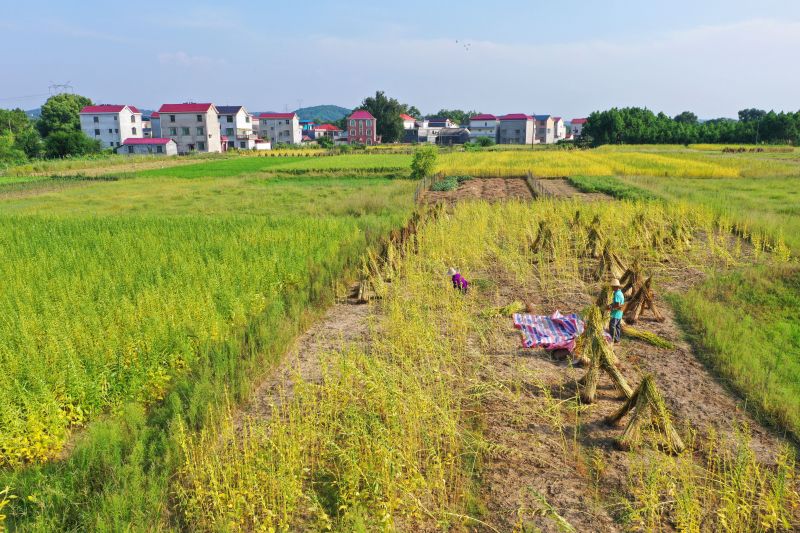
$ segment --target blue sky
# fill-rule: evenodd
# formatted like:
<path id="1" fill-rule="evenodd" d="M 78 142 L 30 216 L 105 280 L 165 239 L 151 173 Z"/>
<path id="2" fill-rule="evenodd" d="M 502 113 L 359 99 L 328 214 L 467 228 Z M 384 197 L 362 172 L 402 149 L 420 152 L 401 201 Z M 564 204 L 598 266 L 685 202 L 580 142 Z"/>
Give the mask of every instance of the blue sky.
<path id="1" fill-rule="evenodd" d="M 795 65 L 800 43 L 800 1 L 673 0 L 669 2 L 597 1 L 548 2 L 488 0 L 378 2 L 356 0 L 307 0 L 303 2 L 183 2 L 33 1 L 0 1 L 0 107 L 34 108 L 45 100 L 49 84 L 69 81 L 76 91 L 100 103 L 128 103 L 151 109 L 165 102 L 210 101 L 219 104 L 243 104 L 252 110 L 280 110 L 319 104 L 357 105 L 363 97 L 380 89 L 427 112 L 456 107 L 496 113 L 531 112 L 576 117 L 613 106 L 639 105 L 673 114 L 689 109 L 702 117 L 733 116 L 743 107 L 800 110 L 800 70 Z"/>

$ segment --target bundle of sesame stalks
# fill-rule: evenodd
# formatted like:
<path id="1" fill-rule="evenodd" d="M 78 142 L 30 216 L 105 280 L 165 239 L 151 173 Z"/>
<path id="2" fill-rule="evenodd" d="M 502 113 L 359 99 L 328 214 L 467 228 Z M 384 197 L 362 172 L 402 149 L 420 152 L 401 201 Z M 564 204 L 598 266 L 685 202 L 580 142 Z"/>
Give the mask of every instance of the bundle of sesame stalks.
<path id="1" fill-rule="evenodd" d="M 517 313 L 521 313 L 526 311 L 526 305 L 519 301 L 514 301 L 505 306 L 488 308 L 481 312 L 481 316 L 485 318 L 507 317 Z"/>
<path id="2" fill-rule="evenodd" d="M 623 335 L 643 341 L 656 347 L 667 349 L 674 349 L 675 345 L 668 340 L 654 333 L 644 330 L 638 329 L 628 325 L 624 324 L 622 330 Z"/>

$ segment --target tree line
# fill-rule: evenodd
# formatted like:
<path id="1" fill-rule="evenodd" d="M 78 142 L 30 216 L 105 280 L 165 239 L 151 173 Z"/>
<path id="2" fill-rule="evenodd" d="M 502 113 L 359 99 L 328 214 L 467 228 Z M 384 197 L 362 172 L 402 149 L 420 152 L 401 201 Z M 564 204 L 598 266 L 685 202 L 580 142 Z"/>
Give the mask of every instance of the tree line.
<path id="1" fill-rule="evenodd" d="M 49 98 L 42 107 L 40 118 L 33 120 L 21 109 L 0 109 L 0 164 L 19 164 L 31 159 L 47 158 L 59 158 L 69 156 L 79 156 L 102 151 L 100 142 L 85 136 L 80 127 L 79 113 L 82 108 L 93 103 L 89 98 L 77 94 L 63 93 Z"/>
<path id="2" fill-rule="evenodd" d="M 702 121 L 692 112 L 686 111 L 672 118 L 662 112 L 657 114 L 645 108 L 629 107 L 592 112 L 584 126 L 579 142 L 592 146 L 607 144 L 686 144 L 699 143 L 800 144 L 800 112 L 778 112 L 751 108 L 738 111 L 738 120 L 725 118 Z"/>

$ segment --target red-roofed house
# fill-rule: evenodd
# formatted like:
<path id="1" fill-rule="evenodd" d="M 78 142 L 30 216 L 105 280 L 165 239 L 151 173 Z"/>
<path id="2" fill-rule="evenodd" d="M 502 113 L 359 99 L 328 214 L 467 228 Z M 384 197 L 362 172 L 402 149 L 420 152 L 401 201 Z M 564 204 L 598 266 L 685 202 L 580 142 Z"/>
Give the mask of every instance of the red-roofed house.
<path id="1" fill-rule="evenodd" d="M 219 114 L 217 108 L 212 103 L 185 103 L 181 104 L 164 104 L 159 108 L 161 136 L 176 141 L 178 153 L 203 152 L 214 152 L 218 153 L 223 151 L 223 145 L 220 132 Z"/>
<path id="2" fill-rule="evenodd" d="M 577 137 L 581 136 L 583 128 L 587 122 L 587 118 L 575 118 L 571 120 L 570 127 L 571 132 L 573 137 Z"/>
<path id="3" fill-rule="evenodd" d="M 127 105 L 93 105 L 84 107 L 79 114 L 81 128 L 85 135 L 93 139 L 100 141 L 103 148 L 118 148 L 126 138 L 143 138 L 142 114 L 136 107 Z"/>
<path id="4" fill-rule="evenodd" d="M 274 148 L 279 143 L 284 144 L 301 144 L 302 140 L 302 129 L 299 122 L 299 118 L 296 113 L 290 112 L 288 113 L 263 113 L 259 115 L 259 133 L 261 138 L 270 140 Z"/>
<path id="5" fill-rule="evenodd" d="M 322 124 L 314 127 L 311 133 L 314 140 L 319 139 L 325 137 L 329 138 L 333 140 L 338 140 L 343 134 L 342 130 L 334 125 L 330 124 Z"/>
<path id="6" fill-rule="evenodd" d="M 139 154 L 165 155 L 170 156 L 178 154 L 177 145 L 174 140 L 167 138 L 128 138 L 123 142 L 121 146 L 116 149 L 117 153 L 126 155 Z"/>
<path id="7" fill-rule="evenodd" d="M 407 114 L 401 114 L 400 116 L 403 121 L 403 126 L 405 130 L 415 129 L 416 125 L 416 119 Z"/>
<path id="8" fill-rule="evenodd" d="M 351 144 L 359 144 L 372 145 L 380 143 L 380 139 L 377 135 L 376 129 L 377 123 L 375 117 L 365 110 L 355 110 L 347 119 L 348 142 Z"/>
<path id="9" fill-rule="evenodd" d="M 526 114 L 510 114 L 498 117 L 499 124 L 497 142 L 500 144 L 533 144 L 534 140 L 534 121 L 533 117 Z"/>
<path id="10" fill-rule="evenodd" d="M 469 125 L 470 137 L 472 141 L 482 137 L 487 137 L 494 141 L 497 141 L 498 128 L 499 122 L 497 116 L 490 114 L 481 114 L 470 117 Z"/>

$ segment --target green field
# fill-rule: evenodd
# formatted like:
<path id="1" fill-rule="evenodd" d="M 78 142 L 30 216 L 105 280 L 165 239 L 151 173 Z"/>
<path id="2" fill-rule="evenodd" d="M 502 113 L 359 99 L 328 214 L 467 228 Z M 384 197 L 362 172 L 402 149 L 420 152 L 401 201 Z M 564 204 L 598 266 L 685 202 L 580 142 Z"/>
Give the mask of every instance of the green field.
<path id="1" fill-rule="evenodd" d="M 241 398 L 256 376 L 263 375 L 295 334 L 311 306 L 329 300 L 345 274 L 357 265 L 366 249 L 409 218 L 414 182 L 370 177 L 338 178 L 233 176 L 222 178 L 139 177 L 115 181 L 73 182 L 58 191 L 45 187 L 23 196 L 0 196 L 0 226 L 3 232 L 0 296 L 0 360 L 4 369 L 0 381 L 0 461 L 7 469 L 0 474 L 0 485 L 8 484 L 25 494 L 48 494 L 44 510 L 30 500 L 10 513 L 15 522 L 44 530 L 95 529 L 94 516 L 117 516 L 120 522 L 105 525 L 110 531 L 138 521 L 130 513 L 150 513 L 148 520 L 160 515 L 178 437 L 167 428 L 179 419 L 198 428 L 214 408 L 224 405 L 224 397 Z M 68 442 L 72 452 L 69 462 L 47 465 Z M 115 473 L 107 481 L 96 478 L 97 467 Z M 213 177 L 217 161 L 203 163 Z M 76 514 L 75 501 L 84 503 Z"/>

